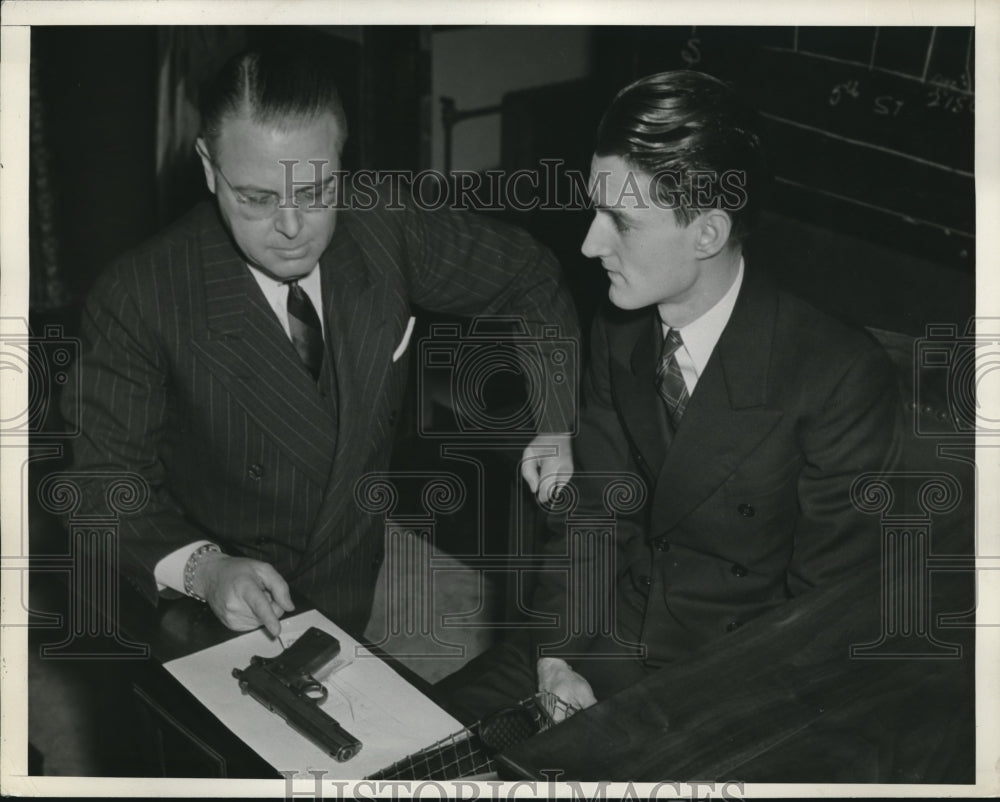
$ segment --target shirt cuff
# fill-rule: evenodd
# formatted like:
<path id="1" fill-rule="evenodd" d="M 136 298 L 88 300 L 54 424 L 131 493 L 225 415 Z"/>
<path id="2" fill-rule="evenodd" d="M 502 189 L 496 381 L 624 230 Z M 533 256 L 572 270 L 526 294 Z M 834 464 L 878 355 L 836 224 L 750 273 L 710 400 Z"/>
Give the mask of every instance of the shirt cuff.
<path id="1" fill-rule="evenodd" d="M 206 540 L 199 540 L 186 545 L 172 552 L 161 559 L 155 566 L 154 575 L 157 585 L 157 590 L 161 593 L 169 589 L 184 595 L 184 570 L 187 562 L 196 549 L 211 542 Z"/>

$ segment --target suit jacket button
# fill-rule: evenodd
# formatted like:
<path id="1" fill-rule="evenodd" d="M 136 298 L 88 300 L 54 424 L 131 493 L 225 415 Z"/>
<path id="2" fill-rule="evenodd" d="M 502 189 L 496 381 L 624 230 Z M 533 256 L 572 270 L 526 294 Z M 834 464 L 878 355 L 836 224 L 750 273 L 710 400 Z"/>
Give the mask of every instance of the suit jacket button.
<path id="1" fill-rule="evenodd" d="M 671 545 L 669 541 L 666 537 L 660 537 L 655 542 L 656 551 L 665 552 L 670 551 Z"/>
<path id="2" fill-rule="evenodd" d="M 651 577 L 647 575 L 640 575 L 638 578 L 639 583 L 645 588 L 649 588 L 652 582 Z"/>
<path id="3" fill-rule="evenodd" d="M 737 510 L 741 516 L 749 518 L 755 516 L 755 511 L 754 507 L 747 503 L 743 503 L 738 506 Z"/>
<path id="4" fill-rule="evenodd" d="M 248 475 L 251 479 L 258 480 L 263 476 L 263 466 L 258 463 L 254 463 L 249 466 L 248 471 Z"/>
<path id="5" fill-rule="evenodd" d="M 739 577 L 745 577 L 748 572 L 747 568 L 739 564 L 733 564 L 731 568 L 731 572 L 734 576 Z"/>
<path id="6" fill-rule="evenodd" d="M 726 626 L 726 632 L 732 632 L 739 628 L 740 623 L 736 621 L 730 621 Z"/>

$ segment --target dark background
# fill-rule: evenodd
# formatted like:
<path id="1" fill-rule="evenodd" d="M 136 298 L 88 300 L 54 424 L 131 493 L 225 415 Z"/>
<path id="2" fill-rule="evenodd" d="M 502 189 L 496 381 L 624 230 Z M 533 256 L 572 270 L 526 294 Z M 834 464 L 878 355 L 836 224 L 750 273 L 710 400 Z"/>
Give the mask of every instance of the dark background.
<path id="1" fill-rule="evenodd" d="M 587 74 L 576 80 L 547 85 L 541 73 L 528 89 L 512 88 L 490 112 L 502 130 L 499 169 L 538 168 L 539 158 L 557 158 L 586 173 L 596 121 L 615 91 L 633 79 L 657 70 L 692 67 L 733 82 L 757 110 L 774 180 L 770 209 L 749 254 L 808 300 L 859 323 L 920 336 L 929 322 L 964 322 L 973 312 L 975 260 L 974 229 L 972 29 L 965 28 L 710 28 L 649 27 L 583 28 L 588 44 Z M 118 254 L 142 241 L 207 193 L 190 146 L 160 166 L 156 165 L 158 93 L 181 82 L 193 103 L 199 83 L 229 55 L 253 39 L 278 36 L 301 38 L 303 29 L 242 27 L 212 28 L 97 27 L 35 27 L 32 33 L 32 312 L 37 323 L 54 319 L 73 329 L 78 304 L 100 270 Z M 431 129 L 441 104 L 432 81 L 434 31 L 425 27 L 357 26 L 349 29 L 315 28 L 307 32 L 329 42 L 331 58 L 340 73 L 351 130 L 345 161 L 347 167 L 420 170 L 432 166 Z M 604 273 L 577 253 L 590 218 L 586 212 L 506 213 L 557 251 L 585 321 L 604 294 Z M 174 63 L 165 85 L 162 70 L 179 43 L 196 53 Z M 517 28 L 500 28 L 493 33 L 517 42 Z M 533 52 L 521 52 L 529 70 Z"/>

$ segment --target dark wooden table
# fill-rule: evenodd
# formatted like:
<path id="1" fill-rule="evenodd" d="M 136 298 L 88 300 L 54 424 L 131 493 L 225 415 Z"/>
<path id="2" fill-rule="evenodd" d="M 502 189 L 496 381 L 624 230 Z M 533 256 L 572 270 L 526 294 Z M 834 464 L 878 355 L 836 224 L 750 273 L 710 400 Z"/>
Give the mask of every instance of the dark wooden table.
<path id="1" fill-rule="evenodd" d="M 145 763 L 157 768 L 163 777 L 279 778 L 280 774 L 215 717 L 212 713 L 163 667 L 165 663 L 223 642 L 240 634 L 226 629 L 204 604 L 185 598 L 164 602 L 154 610 L 145 600 L 137 598 L 122 606 L 119 629 L 132 641 L 150 646 L 150 659 L 135 664 L 131 673 L 130 691 L 145 724 L 144 741 Z"/>
<path id="2" fill-rule="evenodd" d="M 554 770 L 573 780 L 800 782 L 974 783 L 975 744 L 975 575 L 967 570 L 923 572 L 929 594 L 920 610 L 912 609 L 912 588 L 902 585 L 889 595 L 878 566 L 837 586 L 815 590 L 748 624 L 685 660 L 663 668 L 640 683 L 507 751 L 499 759 L 506 775 L 547 780 Z M 108 773 L 194 777 L 276 777 L 281 776 L 217 719 L 170 675 L 162 664 L 238 636 L 221 625 L 206 606 L 185 597 L 152 607 L 123 582 L 115 615 L 119 633 L 133 643 L 149 646 L 149 658 L 107 662 L 116 675 L 112 699 L 137 701 L 147 731 L 135 736 L 136 750 L 143 752 L 142 770 Z M 436 696 L 428 684 L 389 659 L 390 665 L 425 694 Z M 299 611 L 310 609 L 303 599 L 295 599 Z"/>
<path id="3" fill-rule="evenodd" d="M 918 637 L 911 618 L 910 636 L 889 638 L 877 648 L 851 653 L 851 647 L 879 641 L 893 610 L 884 613 L 879 573 L 872 572 L 835 587 L 807 594 L 728 636 L 689 659 L 664 668 L 642 682 L 508 751 L 500 758 L 507 771 L 517 776 L 542 779 L 559 770 L 565 780 L 798 782 L 975 783 L 974 627 L 931 628 L 927 637 Z M 971 574 L 936 578 L 929 606 L 933 614 L 971 609 Z M 945 656 L 944 643 L 959 646 L 960 654 Z M 894 650 L 911 656 L 887 657 Z"/>

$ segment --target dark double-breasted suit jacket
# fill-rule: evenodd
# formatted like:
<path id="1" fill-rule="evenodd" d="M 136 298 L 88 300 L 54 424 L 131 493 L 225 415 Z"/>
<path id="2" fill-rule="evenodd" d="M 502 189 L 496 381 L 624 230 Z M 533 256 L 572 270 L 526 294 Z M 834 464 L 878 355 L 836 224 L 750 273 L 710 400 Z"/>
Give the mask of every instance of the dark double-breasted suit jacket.
<path id="1" fill-rule="evenodd" d="M 67 394 L 64 403 L 81 414 L 82 436 L 74 443 L 74 470 L 94 477 L 84 481 L 84 510 L 102 508 L 106 483 L 98 474 L 131 471 L 149 485 L 150 498 L 143 508 L 119 521 L 120 557 L 124 575 L 152 601 L 158 598 L 153 568 L 164 555 L 201 537 L 220 543 L 225 549 L 272 563 L 295 587 L 345 628 L 360 633 L 367 619 L 382 553 L 384 522 L 365 512 L 354 497 L 355 482 L 364 474 L 387 469 L 395 424 L 403 400 L 411 349 L 394 362 L 413 306 L 465 315 L 520 315 L 535 331 L 542 323 L 558 325 L 565 336 L 578 336 L 572 306 L 551 256 L 522 232 L 470 216 L 377 206 L 366 211 L 341 210 L 333 240 L 320 260 L 327 354 L 318 383 L 312 380 L 212 207 L 206 203 L 106 271 L 89 297 L 82 321 L 83 352 L 78 366 L 80 392 Z M 567 428 L 572 397 L 556 389 L 546 411 L 553 431 Z"/>
<path id="2" fill-rule="evenodd" d="M 607 306 L 598 315 L 593 328 L 591 360 L 583 383 L 581 426 L 573 447 L 580 506 L 576 513 L 607 515 L 602 494 L 608 475 L 629 474 L 640 484 L 647 499 L 636 512 L 617 516 L 613 610 L 617 640 L 644 646 L 647 666 L 674 660 L 811 588 L 838 580 L 880 557 L 879 519 L 858 512 L 851 503 L 850 485 L 861 473 L 889 468 L 896 456 L 900 424 L 893 364 L 878 344 L 865 333 L 848 327 L 778 289 L 750 263 L 732 314 L 695 388 L 676 433 L 671 438 L 654 377 L 663 335 L 655 307 L 627 312 Z M 583 629 L 563 628 L 548 644 L 569 638 L 558 651 L 568 654 L 628 652 L 605 638 L 601 645 Z M 566 572 L 553 571 L 539 585 L 537 608 L 565 612 Z M 567 555 L 565 518 L 552 516 L 549 553 Z M 575 665 L 587 677 L 587 659 Z"/>

